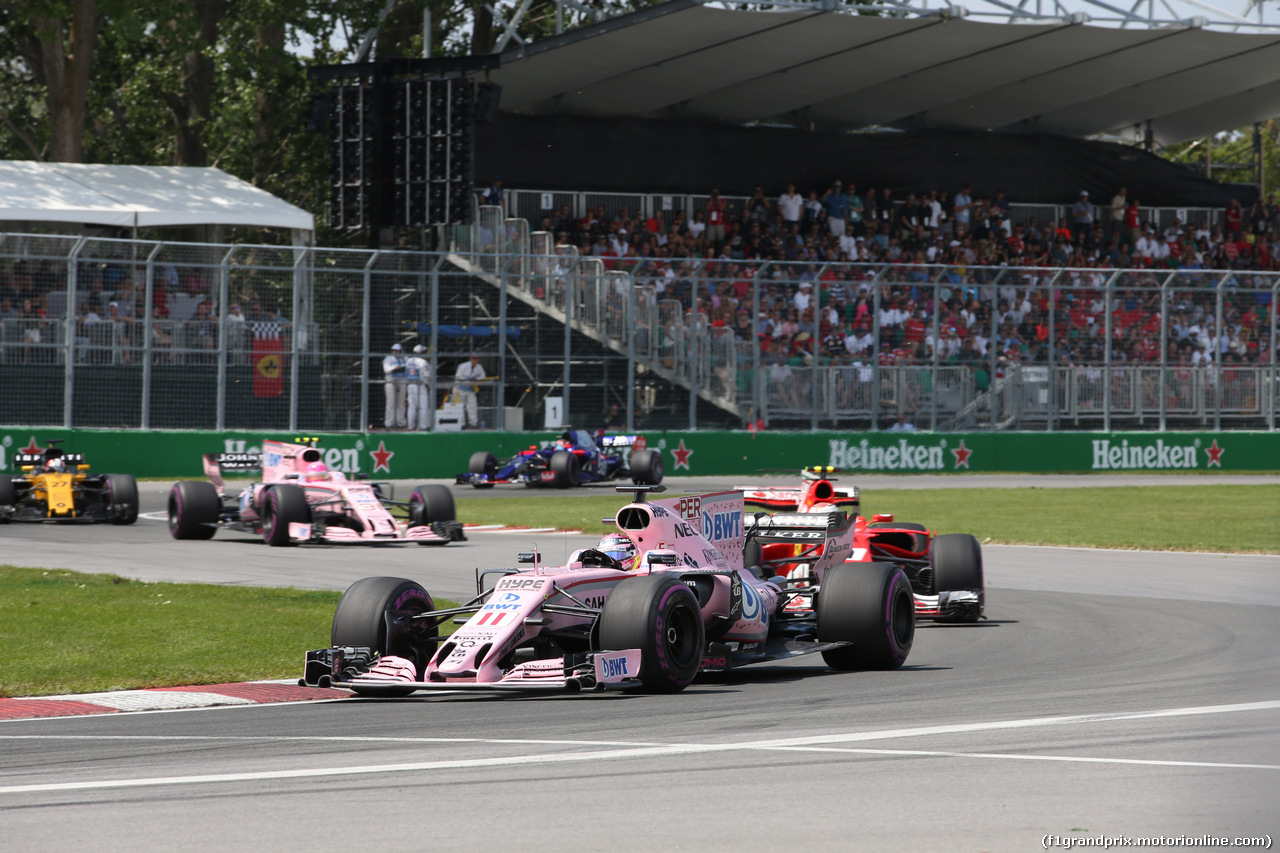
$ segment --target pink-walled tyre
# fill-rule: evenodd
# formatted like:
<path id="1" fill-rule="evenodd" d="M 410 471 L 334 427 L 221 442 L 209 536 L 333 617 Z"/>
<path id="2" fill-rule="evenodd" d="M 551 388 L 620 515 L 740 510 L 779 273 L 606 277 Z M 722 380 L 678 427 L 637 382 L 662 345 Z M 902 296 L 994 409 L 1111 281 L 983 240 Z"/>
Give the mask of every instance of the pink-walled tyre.
<path id="1" fill-rule="evenodd" d="M 640 679 L 646 692 L 671 693 L 683 690 L 697 676 L 705 649 L 705 630 L 697 598 L 691 590 L 675 577 L 657 574 L 621 581 L 605 601 L 598 623 L 600 650 L 640 649 L 641 653 Z"/>
<path id="2" fill-rule="evenodd" d="M 910 583 L 905 573 L 895 565 L 888 563 L 842 563 L 828 568 L 816 597 L 815 607 L 819 641 L 824 642 L 846 642 L 852 644 L 821 653 L 827 664 L 836 670 L 889 670 L 899 668 L 905 661 L 913 644 L 915 626 L 914 599 Z"/>
<path id="3" fill-rule="evenodd" d="M 275 484 L 268 489 L 263 500 L 262 517 L 262 535 L 267 544 L 274 547 L 287 546 L 294 544 L 289 535 L 289 524 L 294 523 L 311 524 L 311 511 L 302 488 L 292 484 Z"/>
<path id="4" fill-rule="evenodd" d="M 206 540 L 212 538 L 218 529 L 213 525 L 218 521 L 221 510 L 221 502 L 214 485 L 204 481 L 183 481 L 175 484 L 170 491 L 168 502 L 168 526 L 172 537 L 181 540 Z"/>
<path id="5" fill-rule="evenodd" d="M 433 600 L 422 586 L 408 579 L 392 577 L 367 577 L 353 583 L 344 593 L 335 611 L 331 631 L 332 646 L 352 646 L 373 648 L 380 656 L 390 654 L 413 660 L 420 670 L 435 653 L 437 640 L 433 630 L 425 641 L 420 637 L 404 649 L 387 635 L 387 610 L 425 613 L 434 610 Z M 381 696 L 405 696 L 414 692 L 414 688 L 379 685 L 375 687 L 359 688 L 355 692 Z"/>

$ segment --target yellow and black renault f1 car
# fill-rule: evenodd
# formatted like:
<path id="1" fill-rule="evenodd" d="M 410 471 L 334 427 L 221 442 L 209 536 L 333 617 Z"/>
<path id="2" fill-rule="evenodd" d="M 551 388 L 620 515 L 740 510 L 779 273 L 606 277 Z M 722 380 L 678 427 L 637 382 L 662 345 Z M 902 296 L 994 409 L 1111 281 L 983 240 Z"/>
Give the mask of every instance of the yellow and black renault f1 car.
<path id="1" fill-rule="evenodd" d="M 14 467 L 22 473 L 16 475 L 0 474 L 0 524 L 12 521 L 35 522 L 55 521 L 106 522 L 119 525 L 135 523 L 138 515 L 139 501 L 136 480 L 129 474 L 91 474 L 82 454 L 65 453 L 59 446 L 62 440 L 51 440 L 43 452 L 14 454 Z"/>

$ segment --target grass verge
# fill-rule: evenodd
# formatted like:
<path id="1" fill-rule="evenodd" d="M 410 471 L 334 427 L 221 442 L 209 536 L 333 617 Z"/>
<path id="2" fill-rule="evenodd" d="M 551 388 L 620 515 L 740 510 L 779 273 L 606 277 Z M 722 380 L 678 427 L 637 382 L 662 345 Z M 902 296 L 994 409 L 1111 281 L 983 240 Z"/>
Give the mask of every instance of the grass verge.
<path id="1" fill-rule="evenodd" d="M 237 587 L 203 584 L 146 583 L 109 575 L 0 566 L 0 645 L 7 650 L 0 672 L 0 697 L 47 695 L 297 677 L 301 675 L 304 650 L 328 646 L 333 612 L 342 593 L 286 588 Z M 441 608 L 453 602 L 439 601 Z"/>
<path id="2" fill-rule="evenodd" d="M 1280 485 L 1205 485 L 1189 486 L 1092 487 L 1061 489 L 1037 488 L 997 489 L 877 490 L 862 493 L 862 514 L 892 513 L 897 520 L 919 522 L 939 532 L 967 532 L 992 543 L 1203 551 L 1280 553 Z M 600 519 L 613 516 L 626 498 L 613 495 L 586 498 L 523 494 L 511 497 L 462 498 L 457 501 L 458 517 L 470 523 L 573 529 L 602 534 L 611 529 Z"/>

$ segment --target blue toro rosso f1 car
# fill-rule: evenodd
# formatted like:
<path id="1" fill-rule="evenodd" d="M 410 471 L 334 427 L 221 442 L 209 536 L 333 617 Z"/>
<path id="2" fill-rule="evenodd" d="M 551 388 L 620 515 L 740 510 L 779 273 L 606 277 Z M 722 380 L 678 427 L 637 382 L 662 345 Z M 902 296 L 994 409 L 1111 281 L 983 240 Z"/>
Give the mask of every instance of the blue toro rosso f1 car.
<path id="1" fill-rule="evenodd" d="M 638 485 L 657 485 L 663 480 L 664 468 L 660 450 L 647 449 L 642 435 L 609 436 L 571 428 L 546 446 L 530 446 L 500 464 L 492 452 L 478 451 L 471 456 L 468 473 L 458 474 L 455 482 L 484 489 L 500 483 L 522 483 L 528 487 L 549 486 L 565 488 L 582 484 L 627 479 Z"/>

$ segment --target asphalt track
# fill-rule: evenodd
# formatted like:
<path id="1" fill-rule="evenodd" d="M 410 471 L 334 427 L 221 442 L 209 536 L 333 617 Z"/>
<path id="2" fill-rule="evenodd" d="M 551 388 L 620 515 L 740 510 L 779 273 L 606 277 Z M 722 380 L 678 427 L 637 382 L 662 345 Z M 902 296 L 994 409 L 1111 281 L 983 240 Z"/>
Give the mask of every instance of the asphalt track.
<path id="1" fill-rule="evenodd" d="M 989 621 L 975 626 L 921 626 L 907 667 L 890 673 L 832 673 L 815 657 L 743 670 L 725 682 L 699 683 L 677 696 L 478 697 L 453 695 L 380 702 L 360 700 L 0 722 L 0 820 L 6 850 L 438 850 L 477 845 L 538 850 L 1032 850 L 1054 835 L 1076 843 L 1101 837 L 1280 836 L 1280 560 L 1272 556 L 1177 554 L 988 546 L 986 552 Z M 269 549 L 248 537 L 221 534 L 209 543 L 173 543 L 161 523 L 141 519 L 133 528 L 10 526 L 0 532 L 4 562 L 116 572 L 136 577 L 340 588 L 363 574 L 404 574 L 451 598 L 470 591 L 474 565 L 504 565 L 535 540 L 545 553 L 590 540 L 561 534 L 473 533 L 469 542 L 438 548 Z M 144 511 L 157 509 L 162 489 L 144 487 Z M 672 481 L 702 491 L 730 483 Z"/>

